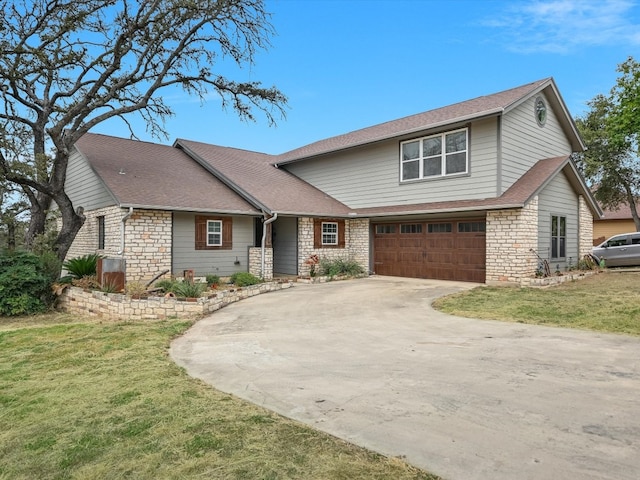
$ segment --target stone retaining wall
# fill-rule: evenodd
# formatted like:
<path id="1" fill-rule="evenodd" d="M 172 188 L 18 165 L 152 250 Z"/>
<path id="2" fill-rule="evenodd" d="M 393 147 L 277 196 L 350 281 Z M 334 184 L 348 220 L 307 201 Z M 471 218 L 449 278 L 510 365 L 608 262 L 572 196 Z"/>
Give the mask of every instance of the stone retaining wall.
<path id="1" fill-rule="evenodd" d="M 115 320 L 137 320 L 175 318 L 193 318 L 211 313 L 227 305 L 252 296 L 292 287 L 293 283 L 286 281 L 284 282 L 272 282 L 217 292 L 206 297 L 202 297 L 188 301 L 181 299 L 158 297 L 151 297 L 143 299 L 133 299 L 129 296 L 122 294 L 105 293 L 98 291 L 86 291 L 77 287 L 68 287 L 59 298 L 57 306 L 60 310 L 70 313 L 102 317 Z"/>

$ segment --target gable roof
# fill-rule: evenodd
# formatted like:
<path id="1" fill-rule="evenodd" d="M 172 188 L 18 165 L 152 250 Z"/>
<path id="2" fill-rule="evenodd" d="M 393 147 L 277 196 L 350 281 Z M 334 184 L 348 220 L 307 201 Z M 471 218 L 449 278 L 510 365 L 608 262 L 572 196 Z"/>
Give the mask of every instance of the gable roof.
<path id="1" fill-rule="evenodd" d="M 273 157 L 267 154 L 179 139 L 173 145 L 183 151 L 211 173 L 228 185 L 236 192 L 246 198 L 258 209 L 283 215 L 338 216 L 347 216 L 352 212 L 350 208 L 292 174 L 273 165 Z"/>
<path id="2" fill-rule="evenodd" d="M 98 134 L 87 133 L 75 143 L 75 147 L 102 181 L 121 207 L 200 211 L 256 215 L 261 213 L 252 205 L 218 179 L 214 177 L 180 150 L 168 146 Z M 203 191 L 211 194 L 203 195 Z"/>
<path id="3" fill-rule="evenodd" d="M 544 91 L 552 108 L 558 112 L 563 112 L 558 117 L 574 151 L 582 151 L 584 146 L 573 121 L 552 77 L 489 95 L 480 97 L 361 129 L 312 143 L 277 156 L 274 163 L 280 165 L 296 162 L 339 151 L 378 142 L 448 125 L 465 122 L 486 117 L 505 114 L 536 94 Z"/>
<path id="4" fill-rule="evenodd" d="M 506 191 L 499 197 L 481 199 L 450 201 L 436 202 L 408 205 L 401 205 L 356 209 L 357 214 L 361 216 L 382 217 L 405 215 L 412 215 L 474 211 L 480 211 L 502 209 L 521 208 L 542 191 L 547 184 L 562 170 L 575 190 L 584 197 L 594 217 L 599 218 L 602 213 L 597 203 L 584 183 L 569 155 L 539 160 Z"/>

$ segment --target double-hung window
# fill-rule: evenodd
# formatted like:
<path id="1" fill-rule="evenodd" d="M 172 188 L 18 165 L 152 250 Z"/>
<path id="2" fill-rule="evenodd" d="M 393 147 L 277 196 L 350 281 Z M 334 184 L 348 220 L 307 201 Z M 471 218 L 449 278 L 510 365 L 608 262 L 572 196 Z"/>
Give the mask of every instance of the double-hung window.
<path id="1" fill-rule="evenodd" d="M 217 216 L 195 215 L 195 250 L 229 250 L 233 248 L 233 240 L 232 236 L 233 230 L 233 218 L 225 216 Z"/>
<path id="2" fill-rule="evenodd" d="M 439 177 L 458 174 L 468 173 L 468 129 L 463 129 L 401 142 L 401 163 L 400 167 L 401 181 L 413 180 Z"/>
<path id="3" fill-rule="evenodd" d="M 338 245 L 338 226 L 337 222 L 322 222 L 322 245 Z"/>
<path id="4" fill-rule="evenodd" d="M 314 232 L 314 249 L 321 249 L 326 248 L 331 249 L 340 249 L 345 248 L 345 220 L 329 218 L 327 219 L 315 218 L 313 226 Z"/>
<path id="5" fill-rule="evenodd" d="M 566 217 L 562 216 L 554 216 L 551 217 L 551 258 L 553 259 L 566 258 Z"/>
<path id="6" fill-rule="evenodd" d="M 207 220 L 207 238 L 206 242 L 207 246 L 222 246 L 222 221 L 218 220 Z"/>

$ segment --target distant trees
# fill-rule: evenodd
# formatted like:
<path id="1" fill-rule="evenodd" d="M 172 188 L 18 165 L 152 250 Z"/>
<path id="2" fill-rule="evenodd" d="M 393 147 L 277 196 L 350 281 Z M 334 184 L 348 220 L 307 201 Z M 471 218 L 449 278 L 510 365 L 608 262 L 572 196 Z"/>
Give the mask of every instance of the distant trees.
<path id="1" fill-rule="evenodd" d="M 263 112 L 270 123 L 283 114 L 286 97 L 275 87 L 263 88 L 259 82 L 238 82 L 225 77 L 220 71 L 225 62 L 241 67 L 253 64 L 257 50 L 267 48 L 273 31 L 262 0 L 152 0 L 144 2 L 129 0 L 0 0 L 0 109 L 0 183 L 7 182 L 22 190 L 29 207 L 30 222 L 25 242 L 32 247 L 36 238 L 45 231 L 46 220 L 54 201 L 60 213 L 62 227 L 52 246 L 61 261 L 84 222 L 84 216 L 71 202 L 64 189 L 68 159 L 74 143 L 93 127 L 110 119 L 119 118 L 129 125 L 131 135 L 136 136 L 127 119 L 135 112 L 145 121 L 148 131 L 156 136 L 165 134 L 163 121 L 174 112 L 161 93 L 175 87 L 202 99 L 213 91 L 242 118 L 252 120 L 255 108 Z"/>
<path id="2" fill-rule="evenodd" d="M 576 160 L 586 178 L 590 180 L 595 187 L 595 197 L 605 208 L 614 208 L 623 203 L 629 205 L 637 231 L 640 231 L 640 220 L 637 209 L 636 200 L 640 192 L 640 64 L 630 57 L 617 67 L 617 71 L 621 74 L 608 95 L 598 95 L 588 102 L 590 109 L 585 115 L 576 119 L 577 126 L 587 146 L 587 150 L 577 155 Z"/>

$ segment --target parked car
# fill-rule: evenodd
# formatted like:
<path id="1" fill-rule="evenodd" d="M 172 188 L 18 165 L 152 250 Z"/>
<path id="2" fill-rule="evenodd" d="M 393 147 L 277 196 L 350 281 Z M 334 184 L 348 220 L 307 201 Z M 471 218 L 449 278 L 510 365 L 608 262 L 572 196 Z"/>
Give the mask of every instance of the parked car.
<path id="1" fill-rule="evenodd" d="M 603 258 L 607 267 L 625 266 L 640 266 L 640 231 L 631 233 L 616 235 L 608 239 L 598 246 L 593 248 L 591 254 L 600 262 Z"/>

